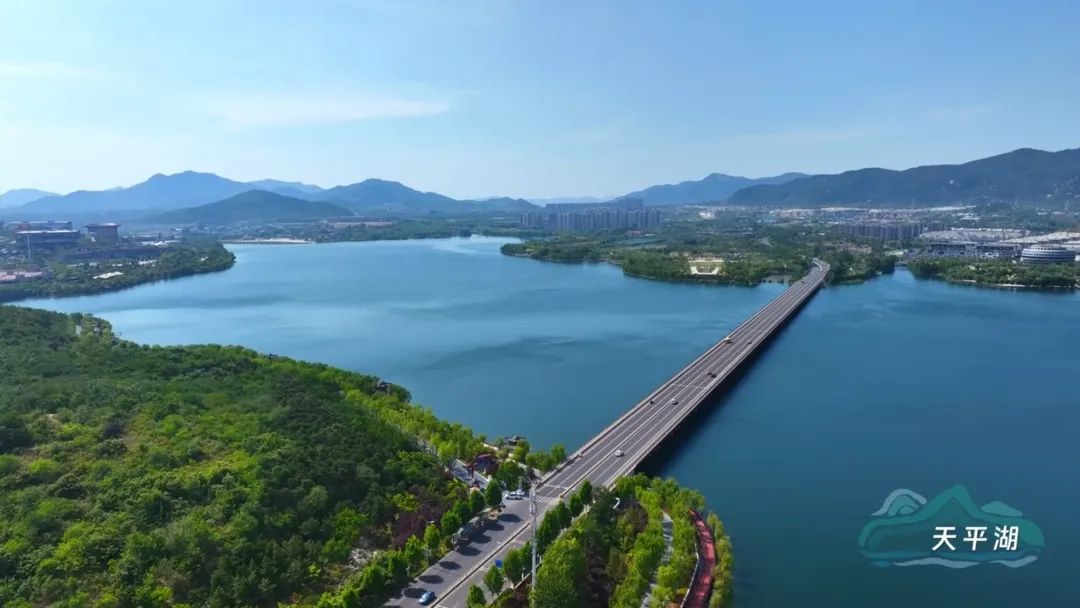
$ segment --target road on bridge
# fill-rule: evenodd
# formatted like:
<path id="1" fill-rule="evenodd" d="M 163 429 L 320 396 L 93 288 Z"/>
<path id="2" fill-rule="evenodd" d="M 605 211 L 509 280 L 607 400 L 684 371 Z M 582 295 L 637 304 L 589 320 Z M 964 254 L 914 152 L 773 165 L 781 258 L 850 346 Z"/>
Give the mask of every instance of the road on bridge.
<path id="1" fill-rule="evenodd" d="M 628 411 L 571 455 L 566 461 L 539 481 L 534 489 L 538 504 L 538 520 L 553 506 L 561 501 L 587 479 L 595 486 L 611 487 L 621 477 L 630 473 L 688 416 L 723 384 L 729 376 L 823 285 L 829 265 L 816 260 L 812 270 Z M 470 585 L 482 586 L 484 573 L 511 550 L 530 540 L 528 501 L 508 499 L 507 505 L 496 522 L 473 535 L 468 544 L 452 551 L 426 570 L 386 606 L 413 606 L 425 591 L 432 591 L 436 598 L 434 605 L 444 608 L 464 608 Z"/>

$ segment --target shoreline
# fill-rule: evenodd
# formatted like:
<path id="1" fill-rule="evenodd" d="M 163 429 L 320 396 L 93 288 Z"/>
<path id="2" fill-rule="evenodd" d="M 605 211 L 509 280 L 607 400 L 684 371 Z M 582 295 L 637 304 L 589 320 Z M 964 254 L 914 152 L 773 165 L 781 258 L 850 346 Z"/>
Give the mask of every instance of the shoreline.
<path id="1" fill-rule="evenodd" d="M 926 277 L 916 277 L 915 278 L 927 280 L 935 280 L 957 285 L 984 288 L 1005 291 L 1029 291 L 1052 292 L 1066 292 L 1075 291 L 1080 288 L 1078 285 L 1071 286 L 1042 286 L 1018 284 L 1005 284 L 980 282 L 973 279 L 950 279 L 936 276 Z"/>
<path id="2" fill-rule="evenodd" d="M 223 244 L 262 244 L 266 245 L 285 244 L 293 244 L 297 245 L 306 244 L 317 244 L 317 242 L 312 240 L 290 238 L 284 237 L 276 237 L 272 238 L 242 239 L 224 239 L 220 241 Z"/>
<path id="3" fill-rule="evenodd" d="M 235 262 L 227 267 L 201 270 L 164 277 L 158 277 L 150 280 L 123 285 L 116 285 L 102 284 L 93 288 L 82 291 L 70 293 L 54 294 L 43 293 L 39 294 L 32 294 L 12 299 L 6 299 L 0 294 L 0 305 L 17 305 L 28 300 L 46 299 L 51 300 L 90 296 L 123 291 L 151 284 L 195 277 L 202 275 L 228 271 L 234 266 Z"/>
<path id="4" fill-rule="evenodd" d="M 210 264 L 191 266 L 158 275 L 141 277 L 134 279 L 126 279 L 121 276 L 116 276 L 106 279 L 97 279 L 66 291 L 62 289 L 58 291 L 51 290 L 59 284 L 62 288 L 65 283 L 58 283 L 53 279 L 48 279 L 46 284 L 32 284 L 19 290 L 13 289 L 20 284 L 11 285 L 11 289 L 0 290 L 0 304 L 18 304 L 27 300 L 46 299 L 50 300 L 68 298 L 90 296 L 122 291 L 144 285 L 228 271 L 236 265 L 236 256 L 222 246 L 220 248 L 228 255 Z M 203 258 L 199 263 L 207 262 L 208 258 Z"/>
<path id="5" fill-rule="evenodd" d="M 752 288 L 771 283 L 787 285 L 797 280 L 792 277 L 785 281 L 766 278 L 755 283 L 717 280 L 709 277 L 714 277 L 719 275 L 688 275 L 684 277 L 662 277 L 636 273 L 628 271 L 619 261 L 609 259 L 572 261 L 568 260 L 552 260 L 534 257 L 525 253 L 507 253 L 499 252 L 508 257 L 522 258 L 544 263 L 589 265 L 590 264 L 607 264 L 623 269 L 623 276 L 639 279 L 677 284 L 710 285 L 722 287 L 745 287 Z M 850 281 L 854 283 L 868 282 L 868 278 Z"/>

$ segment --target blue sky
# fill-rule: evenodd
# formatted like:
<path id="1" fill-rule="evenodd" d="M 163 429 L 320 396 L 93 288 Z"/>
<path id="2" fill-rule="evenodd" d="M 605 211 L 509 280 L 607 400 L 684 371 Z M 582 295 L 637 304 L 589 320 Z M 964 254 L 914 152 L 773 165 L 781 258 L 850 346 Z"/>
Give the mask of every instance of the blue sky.
<path id="1" fill-rule="evenodd" d="M 376 176 L 455 196 L 614 195 L 656 183 L 695 179 L 714 171 L 758 177 L 787 171 L 830 172 L 866 166 L 898 168 L 937 162 L 960 162 L 1021 147 L 1060 149 L 1080 146 L 1080 3 L 1072 1 L 715 1 L 711 2 L 561 1 L 207 1 L 6 0 L 0 7 L 0 190 L 29 186 L 60 191 L 130 185 L 156 173 L 196 169 L 245 180 L 273 177 L 330 186 Z"/>

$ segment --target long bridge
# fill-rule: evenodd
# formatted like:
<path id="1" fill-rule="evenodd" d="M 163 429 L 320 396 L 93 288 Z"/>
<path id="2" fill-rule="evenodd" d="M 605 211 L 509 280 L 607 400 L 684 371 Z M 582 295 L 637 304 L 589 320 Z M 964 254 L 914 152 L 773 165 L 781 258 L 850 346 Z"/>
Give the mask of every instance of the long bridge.
<path id="1" fill-rule="evenodd" d="M 557 467 L 534 484 L 538 518 L 588 480 L 595 486 L 612 487 L 618 479 L 632 472 L 671 434 L 721 387 L 731 380 L 740 366 L 770 339 L 805 303 L 823 285 L 829 266 L 816 260 L 810 272 L 791 286 L 579 448 Z M 497 521 L 475 535 L 467 545 L 455 549 L 411 582 L 400 596 L 388 602 L 387 606 L 412 606 L 425 591 L 435 593 L 434 605 L 443 608 L 463 608 L 470 585 L 482 586 L 483 574 L 510 550 L 522 545 L 531 538 L 528 502 L 510 500 Z"/>

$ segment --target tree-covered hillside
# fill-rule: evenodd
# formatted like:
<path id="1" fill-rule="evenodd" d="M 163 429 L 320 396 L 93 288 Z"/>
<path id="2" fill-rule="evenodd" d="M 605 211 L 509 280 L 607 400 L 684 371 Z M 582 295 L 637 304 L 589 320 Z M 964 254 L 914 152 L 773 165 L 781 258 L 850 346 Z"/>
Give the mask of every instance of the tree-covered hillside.
<path id="1" fill-rule="evenodd" d="M 236 223 L 257 223 L 279 221 L 298 221 L 351 216 L 352 212 L 333 203 L 306 200 L 261 190 L 251 190 L 222 200 L 198 206 L 175 210 L 160 215 L 149 221 L 166 224 L 181 224 L 198 223 L 212 225 L 226 225 Z"/>
<path id="2" fill-rule="evenodd" d="M 437 519 L 465 490 L 447 480 L 441 467 L 393 422 L 394 417 L 428 422 L 424 430 L 430 439 L 453 438 L 455 427 L 436 421 L 408 402 L 408 393 L 397 387 L 378 388 L 377 379 L 228 346 L 152 347 L 115 339 L 108 324 L 97 318 L 0 306 L 0 606 L 273 606 L 280 602 L 314 597 L 370 557 L 369 550 L 401 545 L 409 535 L 422 534 L 428 521 Z"/>
<path id="3" fill-rule="evenodd" d="M 916 167 L 902 171 L 873 168 L 861 169 L 834 175 L 815 175 L 775 185 L 756 185 L 739 190 L 728 199 L 729 203 L 743 205 L 809 206 L 846 205 L 880 207 L 912 207 L 948 204 L 994 203 L 999 202 L 1045 206 L 1059 206 L 1080 200 L 1080 148 L 1053 152 L 1021 148 L 1012 152 L 957 165 L 936 165 Z"/>

